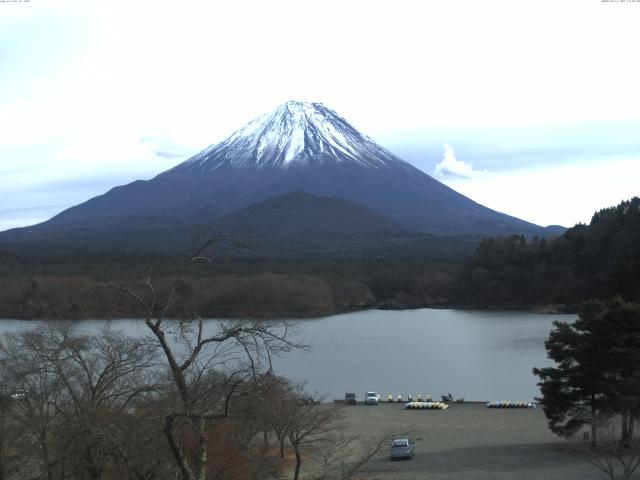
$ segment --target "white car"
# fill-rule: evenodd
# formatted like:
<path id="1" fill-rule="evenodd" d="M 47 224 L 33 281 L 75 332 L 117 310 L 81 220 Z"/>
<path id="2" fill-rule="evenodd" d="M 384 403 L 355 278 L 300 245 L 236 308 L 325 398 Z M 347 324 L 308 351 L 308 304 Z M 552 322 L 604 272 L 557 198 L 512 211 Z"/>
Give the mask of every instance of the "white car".
<path id="1" fill-rule="evenodd" d="M 365 394 L 365 404 L 368 405 L 378 405 L 380 399 L 380 395 L 379 395 L 375 392 L 370 391 Z"/>
<path id="2" fill-rule="evenodd" d="M 402 439 L 396 439 L 392 441 L 390 451 L 390 459 L 393 460 L 400 459 L 404 458 L 409 459 L 413 458 L 415 454 L 415 443 L 406 438 Z"/>

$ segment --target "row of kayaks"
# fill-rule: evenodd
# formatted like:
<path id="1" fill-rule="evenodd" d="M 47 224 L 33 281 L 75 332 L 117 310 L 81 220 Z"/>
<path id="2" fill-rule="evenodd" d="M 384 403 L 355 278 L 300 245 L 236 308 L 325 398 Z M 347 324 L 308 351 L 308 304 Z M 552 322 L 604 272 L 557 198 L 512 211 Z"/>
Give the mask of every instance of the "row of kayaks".
<path id="1" fill-rule="evenodd" d="M 522 401 L 493 401 L 486 403 L 486 407 L 491 408 L 536 408 L 536 404 L 534 403 Z M 441 402 L 411 401 L 404 404 L 406 409 L 430 409 L 445 410 L 450 407 L 447 403 Z"/>
<path id="2" fill-rule="evenodd" d="M 440 402 L 430 402 L 412 401 L 405 404 L 405 409 L 432 409 L 445 410 L 449 407 L 446 403 Z"/>
<path id="3" fill-rule="evenodd" d="M 520 401 L 512 402 L 514 401 L 492 401 L 485 404 L 489 408 L 536 408 L 536 404 L 530 402 Z"/>

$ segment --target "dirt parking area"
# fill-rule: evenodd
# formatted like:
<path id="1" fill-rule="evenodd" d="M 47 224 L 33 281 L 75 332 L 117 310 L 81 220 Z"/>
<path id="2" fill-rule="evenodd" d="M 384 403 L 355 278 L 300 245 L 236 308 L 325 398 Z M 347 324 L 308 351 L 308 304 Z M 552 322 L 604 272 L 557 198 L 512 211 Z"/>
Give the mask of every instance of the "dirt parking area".
<path id="1" fill-rule="evenodd" d="M 575 443 L 558 438 L 548 430 L 542 409 L 490 409 L 481 404 L 452 404 L 448 410 L 406 410 L 402 404 L 389 404 L 383 403 L 377 406 L 344 406 L 346 421 L 351 431 L 366 438 L 374 436 L 383 431 L 411 431 L 410 437 L 416 441 L 415 457 L 411 460 L 391 461 L 387 452 L 373 459 L 364 469 L 360 478 L 370 480 L 410 479 L 469 480 L 576 480 L 606 479 L 605 475 L 587 462 L 585 458 L 575 447 Z"/>

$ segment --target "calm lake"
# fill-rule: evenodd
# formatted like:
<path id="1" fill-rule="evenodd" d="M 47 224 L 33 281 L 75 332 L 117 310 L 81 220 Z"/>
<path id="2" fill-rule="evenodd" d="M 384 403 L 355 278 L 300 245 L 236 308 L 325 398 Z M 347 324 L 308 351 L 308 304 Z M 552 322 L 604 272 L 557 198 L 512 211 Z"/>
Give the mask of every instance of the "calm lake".
<path id="1" fill-rule="evenodd" d="M 520 312 L 418 309 L 420 310 L 390 311 L 373 310 L 295 322 L 301 331 L 298 340 L 311 345 L 310 352 L 293 352 L 274 361 L 277 371 L 299 382 L 305 382 L 307 390 L 331 399 L 344 397 L 344 391 L 354 391 L 362 399 L 366 390 L 375 390 L 385 398 L 389 395 L 430 395 L 437 399 L 449 391 L 456 397 L 464 397 L 468 400 L 531 400 L 540 394 L 531 368 L 550 365 L 543 345 L 555 320 L 574 321 L 575 315 L 542 315 Z M 146 331 L 144 325 L 138 320 L 116 320 L 111 325 L 135 336 Z M 31 324 L 15 320 L 0 320 L 0 333 L 26 328 Z M 83 321 L 83 328 L 100 328 L 104 321 Z"/>

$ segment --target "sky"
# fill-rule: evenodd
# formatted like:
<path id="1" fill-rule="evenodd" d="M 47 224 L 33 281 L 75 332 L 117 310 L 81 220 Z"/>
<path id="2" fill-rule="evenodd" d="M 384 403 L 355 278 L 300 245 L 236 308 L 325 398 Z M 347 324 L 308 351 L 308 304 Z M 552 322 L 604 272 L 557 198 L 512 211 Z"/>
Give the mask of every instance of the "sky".
<path id="1" fill-rule="evenodd" d="M 113 187 L 139 179 L 149 179 L 232 133 L 249 121 L 288 100 L 322 102 L 393 153 L 481 204 L 541 225 L 587 223 L 595 211 L 640 194 L 640 1 L 568 0 L 342 1 L 178 1 L 0 0 L 0 230 L 35 224 Z"/>

